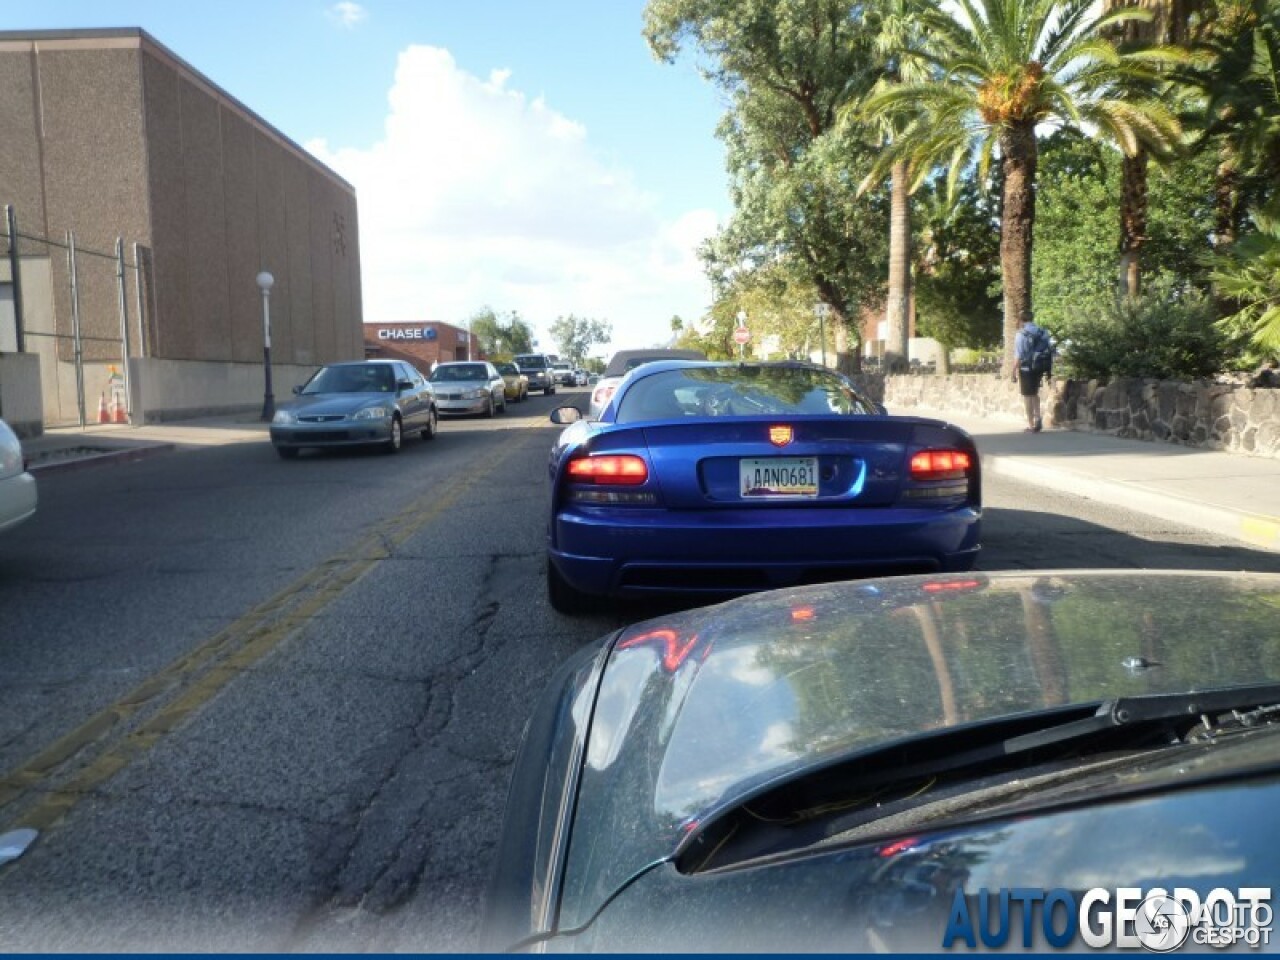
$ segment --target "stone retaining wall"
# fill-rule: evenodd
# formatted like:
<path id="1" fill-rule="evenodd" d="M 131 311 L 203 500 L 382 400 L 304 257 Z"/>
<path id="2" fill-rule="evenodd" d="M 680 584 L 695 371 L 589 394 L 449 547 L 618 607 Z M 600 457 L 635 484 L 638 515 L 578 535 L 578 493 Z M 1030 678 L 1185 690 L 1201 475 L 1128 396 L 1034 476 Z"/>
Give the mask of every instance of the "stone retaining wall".
<path id="1" fill-rule="evenodd" d="M 1061 428 L 1104 433 L 1122 437 L 1210 448 L 1255 456 L 1280 458 L 1280 390 L 1242 387 L 1203 381 L 1185 382 L 1128 379 L 1108 382 L 1053 380 L 1041 394 L 1047 423 Z M 896 412 L 907 412 L 915 406 L 998 419 L 1023 420 L 1022 407 L 1016 384 L 989 374 L 890 376 L 863 375 L 858 378 L 868 393 Z"/>

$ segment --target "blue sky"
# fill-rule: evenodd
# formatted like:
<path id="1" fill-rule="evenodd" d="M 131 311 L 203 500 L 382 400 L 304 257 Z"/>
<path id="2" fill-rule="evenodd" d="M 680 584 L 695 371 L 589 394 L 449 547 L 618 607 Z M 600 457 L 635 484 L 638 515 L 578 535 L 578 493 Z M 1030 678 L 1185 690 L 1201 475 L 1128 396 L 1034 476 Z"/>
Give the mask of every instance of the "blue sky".
<path id="1" fill-rule="evenodd" d="M 713 136 L 723 106 L 719 94 L 696 73 L 691 57 L 669 66 L 654 61 L 641 35 L 642 0 L 376 0 L 189 3 L 184 0 L 49 0 L 3 6 L 0 30 L 138 26 L 356 184 L 359 200 L 366 322 L 436 320 L 459 322 L 480 306 L 518 310 L 541 331 L 561 312 L 607 317 L 615 327 L 614 347 L 645 346 L 667 337 L 672 313 L 694 318 L 704 311 L 711 295 L 692 250 L 729 212 L 722 146 Z"/>

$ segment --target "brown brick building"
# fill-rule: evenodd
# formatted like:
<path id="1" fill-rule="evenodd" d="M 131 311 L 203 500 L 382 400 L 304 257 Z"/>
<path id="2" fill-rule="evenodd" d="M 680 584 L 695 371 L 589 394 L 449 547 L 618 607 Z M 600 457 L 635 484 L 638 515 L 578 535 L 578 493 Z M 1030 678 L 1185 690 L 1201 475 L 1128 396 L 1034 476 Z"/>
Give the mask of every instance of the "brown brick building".
<path id="1" fill-rule="evenodd" d="M 429 373 L 435 363 L 483 358 L 478 339 L 470 335 L 467 330 L 450 324 L 435 322 L 413 323 L 366 324 L 364 328 L 365 355 L 369 357 L 392 357 L 412 362 L 425 373 Z M 471 337 L 470 353 L 467 345 L 468 337 Z"/>
<path id="2" fill-rule="evenodd" d="M 79 253 L 79 313 L 84 341 L 83 387 L 94 405 L 109 362 L 121 363 L 121 330 L 114 262 L 86 251 L 110 252 L 121 236 L 132 265 L 136 243 L 140 267 L 128 270 L 133 408 L 148 420 L 252 407 L 261 401 L 263 349 L 262 299 L 254 277 L 264 269 L 276 278 L 270 301 L 276 393 L 285 393 L 321 362 L 359 358 L 363 351 L 358 218 L 354 187 L 139 28 L 109 30 L 0 32 L 0 204 L 14 206 L 19 235 L 21 291 L 27 352 L 39 354 L 45 421 L 66 422 L 77 385 L 70 340 L 72 313 L 69 276 L 63 241 L 72 230 Z"/>

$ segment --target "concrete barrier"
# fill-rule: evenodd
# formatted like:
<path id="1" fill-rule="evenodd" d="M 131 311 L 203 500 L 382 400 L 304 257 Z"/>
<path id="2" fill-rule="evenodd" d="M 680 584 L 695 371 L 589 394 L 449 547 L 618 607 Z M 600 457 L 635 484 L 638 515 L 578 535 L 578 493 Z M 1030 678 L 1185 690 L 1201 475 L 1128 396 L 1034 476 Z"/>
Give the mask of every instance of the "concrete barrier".
<path id="1" fill-rule="evenodd" d="M 262 409 L 264 389 L 264 369 L 262 364 L 180 361 L 152 358 L 130 358 L 130 376 L 133 395 L 132 404 L 136 423 L 159 423 L 208 416 L 232 415 Z M 292 397 L 292 388 L 305 382 L 317 368 L 313 365 L 272 364 L 273 393 L 277 403 Z"/>
<path id="2" fill-rule="evenodd" d="M 43 415 L 39 358 L 35 353 L 9 353 L 0 355 L 0 415 L 20 438 L 27 439 L 40 436 L 43 432 Z"/>
<path id="3" fill-rule="evenodd" d="M 1073 430 L 1102 433 L 1132 439 L 1178 444 L 1269 458 L 1280 458 L 1280 389 L 1247 387 L 1209 381 L 1184 382 L 1134 379 L 1108 381 L 1051 380 L 1041 394 L 1049 425 Z M 892 412 L 905 413 L 916 407 L 1003 420 L 1023 420 L 1022 406 L 1016 383 L 992 374 L 963 374 L 955 375 L 911 375 L 882 377 L 881 400 Z M 880 400 L 875 387 L 868 382 L 867 391 Z M 871 382 L 876 375 L 863 375 L 860 379 Z"/>

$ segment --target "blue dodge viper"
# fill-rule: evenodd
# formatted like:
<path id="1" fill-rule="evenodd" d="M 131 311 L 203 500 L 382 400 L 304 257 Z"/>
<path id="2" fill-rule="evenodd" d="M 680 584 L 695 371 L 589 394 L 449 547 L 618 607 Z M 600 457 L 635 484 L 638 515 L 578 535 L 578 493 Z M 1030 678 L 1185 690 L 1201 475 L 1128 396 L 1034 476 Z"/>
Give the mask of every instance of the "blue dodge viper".
<path id="1" fill-rule="evenodd" d="M 597 420 L 585 419 L 575 407 L 558 407 L 550 419 L 565 426 L 550 456 L 551 499 L 547 573 L 550 602 L 561 613 L 583 612 L 603 597 L 679 593 L 716 599 L 731 594 L 876 574 L 969 570 L 979 551 L 981 492 L 979 457 L 970 435 L 939 420 L 888 415 L 839 373 L 808 363 L 734 363 L 663 361 L 638 367 L 625 378 Z"/>

